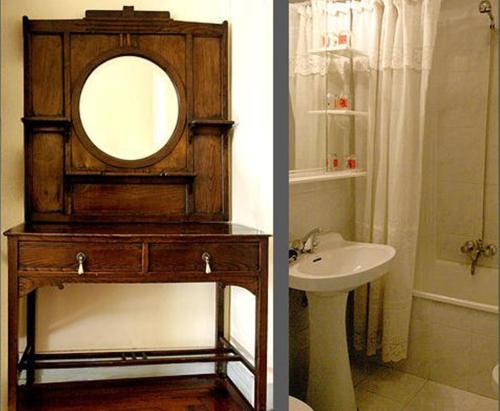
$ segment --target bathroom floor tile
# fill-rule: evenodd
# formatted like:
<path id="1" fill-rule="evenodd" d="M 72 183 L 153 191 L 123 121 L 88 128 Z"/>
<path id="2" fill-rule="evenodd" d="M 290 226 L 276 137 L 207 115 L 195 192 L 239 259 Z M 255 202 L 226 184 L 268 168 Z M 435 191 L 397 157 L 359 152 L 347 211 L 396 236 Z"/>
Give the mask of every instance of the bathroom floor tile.
<path id="1" fill-rule="evenodd" d="M 365 363 L 351 362 L 351 370 L 354 387 L 365 381 L 380 367 L 376 364 L 370 363 Z"/>
<path id="2" fill-rule="evenodd" d="M 355 389 L 355 393 L 357 406 L 359 411 L 399 411 L 403 409 L 403 405 L 396 401 L 390 399 L 386 397 L 380 396 L 371 392 L 359 389 Z"/>
<path id="3" fill-rule="evenodd" d="M 473 410 L 490 411 L 498 411 L 499 407 L 498 405 L 498 401 L 493 399 L 484 397 L 477 395 L 479 398 L 475 401 Z"/>
<path id="4" fill-rule="evenodd" d="M 497 410 L 498 405 L 496 401 L 452 387 L 446 385 L 428 381 L 423 387 L 404 409 L 404 411 L 489 411 Z"/>
<path id="5" fill-rule="evenodd" d="M 380 367 L 365 380 L 358 385 L 358 389 L 366 391 L 385 397 L 405 405 L 424 385 L 426 380 L 416 376 L 398 371 L 394 369 L 384 367 Z"/>
<path id="6" fill-rule="evenodd" d="M 362 367 L 357 365 L 352 365 L 351 368 L 352 378 L 354 386 L 356 386 L 365 380 L 368 376 L 367 370 Z"/>

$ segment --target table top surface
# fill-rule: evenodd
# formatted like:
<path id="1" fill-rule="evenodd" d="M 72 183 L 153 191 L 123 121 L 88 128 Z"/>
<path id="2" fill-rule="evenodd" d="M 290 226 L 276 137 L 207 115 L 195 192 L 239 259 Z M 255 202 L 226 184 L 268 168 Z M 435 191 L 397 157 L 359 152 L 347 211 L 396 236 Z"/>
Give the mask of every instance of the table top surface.
<path id="1" fill-rule="evenodd" d="M 89 223 L 24 223 L 16 226 L 6 231 L 3 235 L 10 236 L 37 236 L 41 235 L 54 236 L 95 236 L 114 237 L 118 236 L 122 237 L 139 236 L 143 237 L 168 236 L 178 237 L 197 236 L 247 236 L 268 237 L 269 235 L 260 230 L 228 222 L 206 223 Z"/>

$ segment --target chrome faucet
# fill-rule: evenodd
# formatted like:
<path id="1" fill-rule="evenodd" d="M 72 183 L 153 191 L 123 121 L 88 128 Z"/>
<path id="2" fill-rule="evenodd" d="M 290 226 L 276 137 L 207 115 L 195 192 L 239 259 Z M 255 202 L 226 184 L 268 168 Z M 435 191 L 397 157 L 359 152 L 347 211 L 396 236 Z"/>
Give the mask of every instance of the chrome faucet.
<path id="1" fill-rule="evenodd" d="M 297 260 L 298 256 L 302 253 L 310 253 L 314 252 L 314 248 L 319 244 L 318 234 L 322 231 L 318 228 L 314 228 L 314 229 L 307 233 L 302 239 L 298 239 L 294 240 L 289 243 L 289 263 Z"/>
<path id="2" fill-rule="evenodd" d="M 482 239 L 478 239 L 474 241 L 470 240 L 465 242 L 461 247 L 461 252 L 464 254 L 469 254 L 471 259 L 471 275 L 474 275 L 475 273 L 476 266 L 480 257 L 482 256 L 489 257 L 495 255 L 497 252 L 497 248 L 494 244 L 489 244 L 485 246 Z"/>
<path id="3" fill-rule="evenodd" d="M 319 228 L 315 228 L 309 232 L 304 236 L 302 240 L 303 246 L 302 252 L 312 253 L 317 245 L 319 245 L 318 234 L 321 232 Z"/>

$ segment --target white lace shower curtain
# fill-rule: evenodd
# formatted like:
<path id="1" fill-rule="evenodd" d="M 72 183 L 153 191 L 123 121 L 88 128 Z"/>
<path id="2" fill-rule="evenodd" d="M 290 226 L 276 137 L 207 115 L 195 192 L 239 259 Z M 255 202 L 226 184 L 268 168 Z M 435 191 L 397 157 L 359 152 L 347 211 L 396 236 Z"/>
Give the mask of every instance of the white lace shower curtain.
<path id="1" fill-rule="evenodd" d="M 291 4 L 289 8 L 289 74 L 290 130 L 292 131 L 290 163 L 290 169 L 312 169 L 324 166 L 318 160 L 325 157 L 324 139 L 325 133 L 325 121 L 324 116 L 312 115 L 308 111 L 323 108 L 326 96 L 326 72 L 327 66 L 324 58 L 309 53 L 309 50 L 320 47 L 320 40 L 324 23 L 324 15 L 325 7 L 316 1 Z"/>
<path id="2" fill-rule="evenodd" d="M 424 142 L 424 125 L 426 97 L 440 5 L 440 0 L 381 0 L 373 2 L 370 27 L 378 43 L 373 41 L 370 61 L 373 68 L 370 81 L 368 141 L 366 156 L 368 176 L 365 182 L 356 182 L 356 235 L 358 240 L 392 245 L 397 251 L 390 272 L 380 279 L 355 291 L 354 322 L 354 343 L 357 350 L 366 350 L 367 355 L 373 355 L 381 348 L 382 361 L 398 361 L 407 357 L 407 350 L 417 245 L 422 175 L 422 149 Z"/>

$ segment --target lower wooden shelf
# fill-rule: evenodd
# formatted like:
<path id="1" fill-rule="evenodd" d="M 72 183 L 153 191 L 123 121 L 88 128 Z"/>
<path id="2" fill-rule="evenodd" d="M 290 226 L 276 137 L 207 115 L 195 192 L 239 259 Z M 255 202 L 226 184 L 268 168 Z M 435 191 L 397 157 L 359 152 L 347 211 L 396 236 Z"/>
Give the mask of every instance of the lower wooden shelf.
<path id="1" fill-rule="evenodd" d="M 66 411 L 70 409 L 74 411 L 203 411 L 213 410 L 240 411 L 252 410 L 253 408 L 229 379 L 212 374 L 207 375 L 111 380 L 42 384 L 36 384 L 29 388 L 23 386 L 19 388 L 19 411 Z"/>

